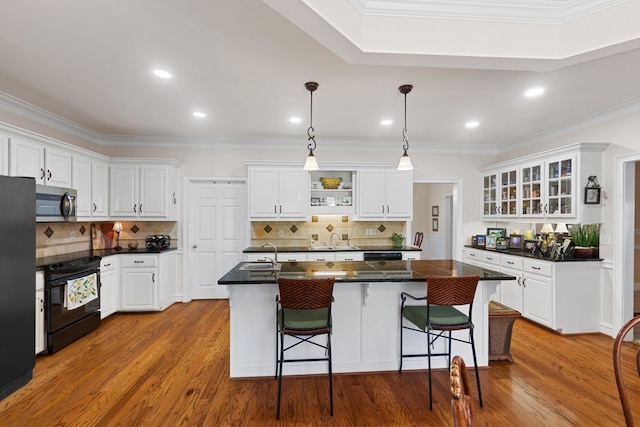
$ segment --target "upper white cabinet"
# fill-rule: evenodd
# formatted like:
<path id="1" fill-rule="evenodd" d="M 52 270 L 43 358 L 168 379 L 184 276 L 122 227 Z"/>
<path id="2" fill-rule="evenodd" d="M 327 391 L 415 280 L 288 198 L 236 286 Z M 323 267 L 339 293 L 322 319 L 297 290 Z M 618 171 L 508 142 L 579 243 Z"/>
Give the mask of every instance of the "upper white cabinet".
<path id="1" fill-rule="evenodd" d="M 60 149 L 25 140 L 18 138 L 10 138 L 9 145 L 9 172 L 11 176 L 20 176 L 33 177 L 37 184 L 47 185 L 61 187 L 72 187 L 72 157 L 71 153 Z"/>
<path id="2" fill-rule="evenodd" d="M 308 215 L 308 198 L 307 194 L 308 180 L 307 172 L 300 167 L 249 167 L 248 173 L 249 179 L 249 211 L 250 220 L 259 220 L 266 219 L 287 220 L 296 219 L 305 220 Z"/>
<path id="3" fill-rule="evenodd" d="M 380 169 L 363 169 L 359 172 L 358 187 L 358 219 L 389 219 L 408 220 L 412 219 L 413 207 L 413 176 L 411 172 Z"/>
<path id="4" fill-rule="evenodd" d="M 583 188 L 587 185 L 589 176 L 594 175 L 602 178 L 602 153 L 608 144 L 580 143 L 487 167 L 482 169 L 482 210 L 484 219 L 523 219 L 529 221 L 542 220 L 570 222 L 595 223 L 601 222 L 602 210 L 600 205 L 584 204 Z"/>
<path id="5" fill-rule="evenodd" d="M 155 219 L 157 218 L 176 219 L 177 164 L 171 162 L 153 161 L 149 162 L 131 159 L 126 161 L 120 160 L 111 163 L 110 174 L 110 217 L 131 217 Z"/>
<path id="6" fill-rule="evenodd" d="M 80 220 L 85 219 L 107 218 L 109 214 L 108 204 L 109 200 L 109 167 L 106 161 L 83 156 L 74 156 L 72 164 L 72 182 L 73 186 L 77 191 L 77 214 Z"/>
<path id="7" fill-rule="evenodd" d="M 325 170 L 309 172 L 310 187 L 309 196 L 309 214 L 354 215 L 355 211 L 354 185 L 356 172 L 349 170 Z M 322 179 L 334 179 L 335 185 L 324 185 Z"/>

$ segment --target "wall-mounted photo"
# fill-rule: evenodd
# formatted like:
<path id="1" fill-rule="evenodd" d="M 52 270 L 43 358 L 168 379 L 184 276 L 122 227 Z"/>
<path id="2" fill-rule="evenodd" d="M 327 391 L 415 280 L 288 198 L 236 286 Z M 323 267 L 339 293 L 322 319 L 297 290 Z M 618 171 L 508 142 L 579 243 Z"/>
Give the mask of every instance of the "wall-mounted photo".
<path id="1" fill-rule="evenodd" d="M 432 221 L 432 231 L 437 232 L 438 230 L 438 224 L 439 226 L 438 218 L 433 218 Z"/>
<path id="2" fill-rule="evenodd" d="M 432 206 L 432 216 L 437 217 L 439 216 L 439 206 Z"/>

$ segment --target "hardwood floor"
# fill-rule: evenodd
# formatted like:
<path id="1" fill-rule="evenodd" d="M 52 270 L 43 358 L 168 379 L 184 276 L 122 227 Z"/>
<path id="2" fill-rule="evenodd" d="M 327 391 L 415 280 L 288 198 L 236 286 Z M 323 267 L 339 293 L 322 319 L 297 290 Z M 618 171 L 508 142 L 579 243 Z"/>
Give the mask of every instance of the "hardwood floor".
<path id="1" fill-rule="evenodd" d="M 335 375 L 335 412 L 333 418 L 328 415 L 328 383 L 325 376 L 284 378 L 281 421 L 274 420 L 277 383 L 273 378 L 229 380 L 229 308 L 226 300 L 200 300 L 188 304 L 176 303 L 163 313 L 117 314 L 105 320 L 100 328 L 81 340 L 53 355 L 38 357 L 33 379 L 28 385 L 0 402 L 0 426 L 260 426 L 264 425 L 329 426 L 451 426 L 448 373 L 443 370 L 434 373 L 434 408 L 429 412 L 426 371 L 417 372 Z M 512 345 L 513 362 L 492 362 L 489 368 L 480 370 L 485 408 L 477 408 L 477 390 L 472 389 L 479 425 L 492 426 L 622 426 L 624 421 L 612 369 L 612 338 L 600 334 L 561 336 L 519 319 L 514 326 Z M 640 423 L 640 380 L 635 372 L 633 344 L 628 343 L 624 350 L 628 383 L 636 418 Z"/>

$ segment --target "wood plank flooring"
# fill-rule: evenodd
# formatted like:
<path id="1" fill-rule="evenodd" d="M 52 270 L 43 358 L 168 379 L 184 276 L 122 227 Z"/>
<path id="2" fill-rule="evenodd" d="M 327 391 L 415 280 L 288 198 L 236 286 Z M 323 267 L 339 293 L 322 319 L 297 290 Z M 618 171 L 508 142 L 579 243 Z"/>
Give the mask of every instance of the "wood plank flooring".
<path id="1" fill-rule="evenodd" d="M 333 418 L 328 413 L 328 384 L 326 376 L 284 378 L 281 421 L 274 419 L 277 381 L 272 378 L 229 380 L 229 310 L 227 300 L 201 300 L 186 304 L 176 303 L 162 313 L 116 314 L 105 320 L 97 331 L 53 355 L 38 357 L 33 379 L 28 385 L 0 402 L 0 426 L 266 426 L 273 425 L 318 426 L 452 426 L 447 371 L 434 372 L 434 409 L 429 412 L 427 372 L 393 372 L 335 376 L 335 409 Z M 517 320 L 514 326 L 512 345 L 513 362 L 494 362 L 481 372 L 485 408 L 478 408 L 475 384 L 473 390 L 479 425 L 491 426 L 622 426 L 624 421 L 612 369 L 612 338 L 599 334 L 560 336 L 524 320 Z M 633 364 L 634 344 L 625 344 L 624 354 L 636 419 L 640 424 L 640 383 Z"/>

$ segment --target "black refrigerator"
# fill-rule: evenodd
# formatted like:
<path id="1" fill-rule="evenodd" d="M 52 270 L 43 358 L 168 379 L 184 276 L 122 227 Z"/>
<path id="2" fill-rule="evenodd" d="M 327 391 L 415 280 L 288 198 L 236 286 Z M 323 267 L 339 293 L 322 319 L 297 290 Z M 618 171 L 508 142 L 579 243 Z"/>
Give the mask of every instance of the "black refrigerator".
<path id="1" fill-rule="evenodd" d="M 35 204 L 35 180 L 30 178 L 0 176 L 0 235 L 2 239 L 0 246 L 0 401 L 29 382 L 35 365 Z"/>

